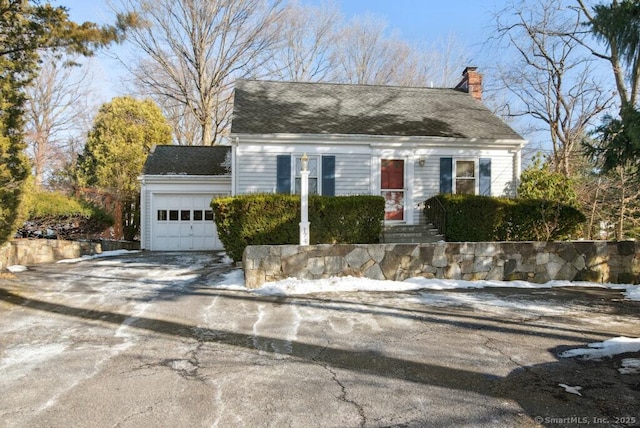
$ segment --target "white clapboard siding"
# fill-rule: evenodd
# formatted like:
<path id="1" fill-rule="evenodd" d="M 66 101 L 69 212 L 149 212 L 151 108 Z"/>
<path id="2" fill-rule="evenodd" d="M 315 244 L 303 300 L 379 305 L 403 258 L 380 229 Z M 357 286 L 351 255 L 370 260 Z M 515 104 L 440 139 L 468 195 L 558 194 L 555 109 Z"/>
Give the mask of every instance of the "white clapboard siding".
<path id="1" fill-rule="evenodd" d="M 353 154 L 341 153 L 336 155 L 335 190 L 335 195 L 361 195 L 370 193 L 371 169 L 371 158 L 370 154 Z"/>

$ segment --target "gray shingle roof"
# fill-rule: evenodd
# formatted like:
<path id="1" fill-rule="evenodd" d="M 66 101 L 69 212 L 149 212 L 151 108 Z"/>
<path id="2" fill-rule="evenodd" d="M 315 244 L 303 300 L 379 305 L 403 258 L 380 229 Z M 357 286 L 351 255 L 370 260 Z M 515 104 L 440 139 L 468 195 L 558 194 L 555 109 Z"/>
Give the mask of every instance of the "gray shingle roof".
<path id="1" fill-rule="evenodd" d="M 454 89 L 311 83 L 276 82 L 272 81 L 238 80 L 236 84 L 231 132 L 237 134 L 274 134 L 281 133 L 304 134 L 344 134 L 406 136 L 426 136 L 489 139 L 523 139 L 481 103 L 466 93 Z"/>
<path id="2" fill-rule="evenodd" d="M 149 154 L 143 168 L 143 174 L 148 175 L 207 175 L 211 176 L 218 175 L 230 175 L 231 146 L 183 146 L 161 145 L 155 147 L 153 151 Z"/>

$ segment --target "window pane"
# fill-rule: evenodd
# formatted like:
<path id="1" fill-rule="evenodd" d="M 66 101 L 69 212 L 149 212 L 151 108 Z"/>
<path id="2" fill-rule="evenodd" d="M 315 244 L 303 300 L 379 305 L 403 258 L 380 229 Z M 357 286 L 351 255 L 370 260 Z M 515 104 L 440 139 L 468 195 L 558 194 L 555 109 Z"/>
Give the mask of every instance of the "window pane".
<path id="1" fill-rule="evenodd" d="M 167 211 L 165 210 L 158 210 L 157 213 L 157 220 L 160 221 L 166 221 L 167 219 Z"/>
<path id="2" fill-rule="evenodd" d="M 457 179 L 456 182 L 456 193 L 459 194 L 475 194 L 475 180 L 471 179 Z"/>
<path id="3" fill-rule="evenodd" d="M 314 157 L 310 157 L 308 163 L 309 176 L 312 177 L 317 177 L 318 175 L 318 159 Z M 301 167 L 301 159 L 299 156 L 297 159 L 296 157 L 295 171 L 295 175 L 296 177 L 300 177 Z"/>
<path id="4" fill-rule="evenodd" d="M 180 217 L 182 221 L 189 221 L 190 219 L 190 213 L 192 213 L 188 210 L 182 210 L 181 213 Z"/>
<path id="5" fill-rule="evenodd" d="M 177 221 L 178 219 L 178 210 L 170 210 L 169 213 L 169 220 L 172 221 Z"/>
<path id="6" fill-rule="evenodd" d="M 465 177 L 466 178 L 471 178 L 475 177 L 475 161 L 456 161 L 456 177 L 461 178 Z"/>
<path id="7" fill-rule="evenodd" d="M 309 194 L 318 194 L 318 179 L 316 178 L 311 178 L 311 176 L 308 180 L 308 184 Z M 301 194 L 301 179 L 302 178 L 298 177 L 295 180 L 295 194 Z"/>
<path id="8" fill-rule="evenodd" d="M 207 221 L 213 221 L 214 217 L 213 211 L 211 210 L 206 210 L 204 213 L 206 222 Z"/>
<path id="9" fill-rule="evenodd" d="M 194 210 L 193 215 L 193 220 L 196 221 L 202 221 L 203 219 L 203 211 L 201 210 Z"/>
<path id="10" fill-rule="evenodd" d="M 381 189 L 404 189 L 404 160 L 393 160 L 383 159 L 381 162 Z"/>
<path id="11" fill-rule="evenodd" d="M 317 158 L 311 158 L 309 159 L 308 168 L 310 173 L 310 177 L 317 177 L 318 173 L 318 163 Z"/>

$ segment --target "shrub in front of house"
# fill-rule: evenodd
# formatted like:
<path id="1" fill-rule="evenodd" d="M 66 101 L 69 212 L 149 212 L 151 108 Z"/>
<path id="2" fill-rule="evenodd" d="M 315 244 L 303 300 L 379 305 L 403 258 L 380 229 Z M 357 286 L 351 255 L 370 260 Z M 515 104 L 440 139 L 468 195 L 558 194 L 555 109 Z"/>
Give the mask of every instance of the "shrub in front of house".
<path id="1" fill-rule="evenodd" d="M 296 195 L 272 194 L 245 194 L 232 197 L 215 198 L 211 203 L 219 237 L 228 255 L 236 261 L 241 260 L 244 248 L 249 245 L 279 245 L 299 243 L 300 197 Z M 377 196 L 360 195 L 356 196 L 325 196 L 311 195 L 309 201 L 310 244 L 333 243 L 377 243 L 380 237 L 384 215 L 384 198 Z"/>
<path id="2" fill-rule="evenodd" d="M 114 224 L 113 217 L 92 203 L 57 192 L 33 191 L 25 202 L 26 220 L 18 230 L 16 236 L 23 237 L 54 237 L 62 239 L 69 239 L 88 238 L 96 236 Z"/>
<path id="3" fill-rule="evenodd" d="M 512 241 L 539 241 L 562 240 L 573 238 L 586 220 L 585 215 L 575 207 L 557 202 L 537 199 L 499 198 L 484 196 L 443 194 L 435 197 L 439 200 L 446 212 L 446 240 L 453 242 Z"/>

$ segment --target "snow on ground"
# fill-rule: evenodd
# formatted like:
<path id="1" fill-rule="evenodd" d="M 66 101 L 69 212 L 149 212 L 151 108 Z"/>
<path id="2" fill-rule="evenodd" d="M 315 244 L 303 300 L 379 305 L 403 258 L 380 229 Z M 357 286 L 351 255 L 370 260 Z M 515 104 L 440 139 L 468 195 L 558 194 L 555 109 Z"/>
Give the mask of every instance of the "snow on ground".
<path id="1" fill-rule="evenodd" d="M 474 293 L 430 293 L 429 291 L 441 291 L 465 289 L 514 288 L 527 289 L 547 289 L 557 287 L 596 287 L 620 290 L 627 299 L 640 301 L 640 286 L 634 285 L 606 284 L 582 282 L 556 281 L 539 284 L 523 281 L 472 281 L 418 278 L 411 278 L 404 281 L 385 281 L 351 277 L 337 277 L 315 280 L 304 280 L 293 278 L 267 283 L 257 289 L 250 290 L 245 287 L 244 275 L 242 269 L 234 269 L 209 286 L 219 289 L 245 291 L 259 295 L 284 296 L 291 296 L 315 293 L 342 292 L 390 292 L 419 291 L 410 297 L 419 303 L 429 305 L 464 305 L 486 309 L 490 307 L 495 312 L 516 309 L 522 311 L 541 313 L 549 315 L 564 312 L 566 308 L 555 307 L 544 301 L 519 301 L 487 293 L 481 295 Z M 560 357 L 600 358 L 622 353 L 640 352 L 640 339 L 618 337 L 602 342 L 589 344 L 587 348 L 574 349 L 561 353 Z M 195 263 L 177 271 L 168 272 L 166 268 L 148 266 L 147 277 L 173 282 L 179 280 L 187 284 L 199 275 L 190 273 L 203 268 L 201 264 Z M 126 250 L 117 250 L 79 258 L 59 261 L 58 263 L 74 263 L 90 259 L 117 256 L 133 252 Z M 620 373 L 635 373 L 640 371 L 640 359 L 625 359 Z M 109 271 L 112 275 L 114 270 L 122 270 L 121 274 L 125 273 L 127 266 L 123 266 L 116 260 L 99 261 L 97 269 L 103 269 L 110 265 Z M 13 272 L 21 272 L 27 268 L 20 266 L 11 266 L 7 269 Z M 232 260 L 225 256 L 223 263 L 232 265 Z"/>
<path id="2" fill-rule="evenodd" d="M 243 271 L 238 269 L 227 274 L 222 281 L 212 285 L 217 288 L 225 289 L 246 290 L 258 295 L 291 296 L 315 293 L 340 292 L 381 292 L 422 291 L 414 299 L 419 303 L 433 305 L 466 305 L 474 307 L 491 308 L 495 313 L 502 309 L 541 313 L 548 315 L 565 313 L 568 308 L 552 306 L 546 301 L 519 301 L 496 296 L 489 293 L 478 295 L 464 293 L 443 295 L 436 293 L 430 293 L 425 290 L 439 291 L 465 289 L 509 288 L 532 289 L 548 289 L 558 287 L 594 287 L 621 290 L 627 299 L 640 301 L 640 286 L 636 285 L 605 284 L 584 282 L 554 281 L 540 284 L 523 281 L 474 281 L 413 278 L 402 281 L 384 281 L 352 277 L 337 277 L 315 280 L 303 280 L 292 278 L 263 284 L 260 288 L 249 290 L 245 289 Z M 579 356 L 590 359 L 640 351 L 640 338 L 617 337 L 602 342 L 588 344 L 588 348 L 573 349 L 562 353 L 559 357 L 566 358 Z M 619 370 L 621 374 L 640 373 L 640 359 L 623 359 L 622 366 Z M 578 393 L 576 387 L 562 385 L 567 392 Z"/>
<path id="3" fill-rule="evenodd" d="M 570 350 L 563 352 L 559 355 L 561 358 L 580 357 L 584 359 L 597 359 L 625 353 L 640 352 L 640 338 L 617 337 L 600 342 L 590 343 L 587 348 L 579 348 Z"/>
<path id="4" fill-rule="evenodd" d="M 622 367 L 618 369 L 621 374 L 640 374 L 640 359 L 628 358 L 623 359 L 621 363 Z"/>
<path id="5" fill-rule="evenodd" d="M 289 278 L 275 282 L 266 283 L 260 288 L 253 290 L 254 294 L 265 295 L 298 295 L 314 293 L 333 292 L 352 292 L 359 291 L 370 292 L 393 291 L 406 291 L 417 290 L 423 288 L 421 285 L 405 282 L 374 280 L 365 278 L 349 277 L 331 277 L 331 278 L 312 280 L 301 280 L 294 278 Z"/>
<path id="6" fill-rule="evenodd" d="M 566 358 L 579 357 L 590 360 L 598 360 L 605 357 L 611 357 L 615 355 L 640 352 L 640 338 L 617 337 L 601 342 L 588 343 L 587 348 L 578 348 L 569 350 L 559 354 L 559 358 Z M 640 373 L 640 359 L 636 358 L 624 358 L 621 363 L 621 367 L 617 370 L 622 374 L 636 374 Z"/>
<path id="7" fill-rule="evenodd" d="M 466 306 L 492 312 L 498 314 L 516 310 L 522 314 L 543 314 L 547 316 L 557 315 L 561 315 L 569 309 L 566 305 L 560 306 L 551 304 L 545 300 L 524 301 L 517 299 L 506 299 L 491 293 L 473 294 L 462 293 L 458 294 L 442 294 L 426 292 L 420 292 L 414 301 L 418 303 L 433 306 Z"/>
<path id="8" fill-rule="evenodd" d="M 80 261 L 83 261 L 97 258 L 118 256 L 119 255 L 136 253 L 140 251 L 134 250 L 136 251 L 126 250 L 122 249 L 122 250 L 107 251 L 100 253 L 92 255 L 86 255 L 79 258 L 59 260 L 57 263 L 76 263 Z"/>
<path id="9" fill-rule="evenodd" d="M 115 250 L 113 251 L 107 251 L 97 254 L 91 255 L 87 255 L 77 258 L 69 259 L 65 259 L 57 261 L 57 263 L 69 263 L 69 264 L 92 259 L 106 257 L 110 257 L 117 256 L 130 253 L 136 253 L 140 251 L 120 250 Z M 21 265 L 13 265 L 7 267 L 7 271 L 14 273 L 24 272 L 29 269 L 25 266 Z"/>
<path id="10" fill-rule="evenodd" d="M 262 295 L 300 295 L 323 292 L 349 292 L 360 291 L 369 292 L 392 291 L 438 290 L 475 289 L 498 288 L 547 289 L 557 287 L 594 287 L 615 289 L 623 291 L 626 298 L 640 301 L 640 285 L 605 284 L 584 282 L 552 281 L 542 284 L 533 283 L 524 281 L 474 281 L 439 279 L 411 278 L 404 281 L 385 281 L 352 277 L 332 277 L 327 279 L 309 280 L 303 280 L 291 278 L 263 284 L 260 288 L 253 290 L 254 293 Z M 235 271 L 230 274 L 220 283 L 215 285 L 224 288 L 235 288 L 240 289 L 244 287 L 244 281 L 241 271 Z"/>

